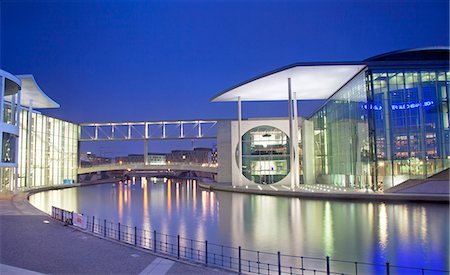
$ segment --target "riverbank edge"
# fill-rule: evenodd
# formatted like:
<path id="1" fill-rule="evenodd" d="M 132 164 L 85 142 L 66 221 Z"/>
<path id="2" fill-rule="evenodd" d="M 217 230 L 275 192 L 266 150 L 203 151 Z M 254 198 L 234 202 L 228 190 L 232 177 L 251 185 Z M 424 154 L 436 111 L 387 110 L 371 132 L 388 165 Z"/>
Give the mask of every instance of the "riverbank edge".
<path id="1" fill-rule="evenodd" d="M 40 212 L 44 215 L 49 217 L 61 226 L 62 230 L 66 225 L 62 221 L 55 220 L 47 213 L 33 206 L 29 201 L 29 197 L 35 194 L 48 191 L 79 187 L 84 187 L 103 184 L 107 184 L 114 183 L 109 180 L 100 180 L 95 182 L 80 183 L 76 183 L 64 185 L 48 186 L 43 187 L 30 190 L 19 191 L 15 193 L 11 192 L 10 195 L 11 200 L 17 199 L 22 200 L 30 207 Z M 142 252 L 148 253 L 155 256 L 171 260 L 178 263 L 204 269 L 206 271 L 221 271 L 226 272 L 232 274 L 237 274 L 235 271 L 222 268 L 218 266 L 207 266 L 203 264 L 187 260 L 179 259 L 170 255 L 160 253 L 156 253 L 151 250 L 146 249 L 138 247 L 112 239 L 103 237 L 103 236 L 84 230 L 74 226 L 69 225 L 70 228 L 91 236 L 96 237 L 100 239 L 122 245 L 123 246 L 132 248 Z"/>
<path id="2" fill-rule="evenodd" d="M 199 187 L 214 191 L 221 191 L 239 193 L 274 196 L 279 197 L 288 197 L 312 199 L 324 200 L 365 201 L 388 202 L 419 202 L 438 203 L 449 204 L 450 198 L 448 194 L 443 195 L 425 194 L 385 193 L 381 194 L 377 193 L 349 193 L 317 192 L 286 191 L 282 190 L 274 191 L 276 190 L 262 190 L 233 187 L 229 185 L 214 183 L 199 183 Z"/>

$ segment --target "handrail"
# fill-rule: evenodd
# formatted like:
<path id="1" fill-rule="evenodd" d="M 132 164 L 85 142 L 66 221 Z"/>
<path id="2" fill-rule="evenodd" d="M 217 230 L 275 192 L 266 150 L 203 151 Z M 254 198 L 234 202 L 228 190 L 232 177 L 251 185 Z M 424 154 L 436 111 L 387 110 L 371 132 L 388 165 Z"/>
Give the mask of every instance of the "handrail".
<path id="1" fill-rule="evenodd" d="M 240 273 L 276 274 L 296 274 L 300 275 L 309 274 L 373 274 L 410 273 L 415 271 L 421 274 L 449 274 L 449 270 L 443 270 L 419 267 L 392 265 L 388 262 L 384 263 L 372 263 L 332 259 L 328 256 L 318 257 L 298 256 L 258 251 L 208 242 L 207 240 L 203 241 L 158 232 L 154 230 L 152 231 L 99 219 L 92 216 L 82 215 L 82 220 L 75 223 L 79 227 L 94 234 L 117 240 L 132 246 L 138 247 L 178 259 L 186 260 L 210 266 L 218 267 Z M 79 214 L 52 206 L 52 218 L 74 226 L 74 216 L 80 217 Z"/>

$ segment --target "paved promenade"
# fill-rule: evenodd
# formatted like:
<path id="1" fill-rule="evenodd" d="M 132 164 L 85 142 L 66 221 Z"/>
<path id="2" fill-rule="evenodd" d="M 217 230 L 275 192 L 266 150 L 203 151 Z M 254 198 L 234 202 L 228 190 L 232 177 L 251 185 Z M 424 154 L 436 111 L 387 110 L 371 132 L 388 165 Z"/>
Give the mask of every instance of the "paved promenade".
<path id="1" fill-rule="evenodd" d="M 47 215 L 31 206 L 26 198 L 26 194 L 20 193 L 16 195 L 0 193 L 0 274 L 109 274 L 230 274 L 224 271 L 187 263 L 179 262 L 157 256 L 145 251 L 100 238 L 63 225 L 53 220 Z"/>

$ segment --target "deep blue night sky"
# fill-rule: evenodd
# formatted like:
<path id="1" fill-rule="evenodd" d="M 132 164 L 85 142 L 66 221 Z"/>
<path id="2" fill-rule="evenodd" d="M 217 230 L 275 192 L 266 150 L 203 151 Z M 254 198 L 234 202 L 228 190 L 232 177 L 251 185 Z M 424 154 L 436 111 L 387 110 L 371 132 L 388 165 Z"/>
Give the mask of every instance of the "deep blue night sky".
<path id="1" fill-rule="evenodd" d="M 372 1 L 223 1 L 132 2 L 128 1 L 78 1 L 74 2 L 14 1 L 2 0 L 1 5 L 1 68 L 14 74 L 32 73 L 45 93 L 62 105 L 60 109 L 42 111 L 44 113 L 74 122 L 175 119 L 220 118 L 236 118 L 236 105 L 231 103 L 210 103 L 209 99 L 224 89 L 262 73 L 296 62 L 335 61 L 357 61 L 389 51 L 408 48 L 449 45 L 449 4 L 447 0 L 395 1 L 390 0 Z M 287 116 L 286 102 L 276 104 L 244 103 L 244 116 Z M 308 114 L 319 105 L 301 101 L 299 105 L 300 114 Z"/>

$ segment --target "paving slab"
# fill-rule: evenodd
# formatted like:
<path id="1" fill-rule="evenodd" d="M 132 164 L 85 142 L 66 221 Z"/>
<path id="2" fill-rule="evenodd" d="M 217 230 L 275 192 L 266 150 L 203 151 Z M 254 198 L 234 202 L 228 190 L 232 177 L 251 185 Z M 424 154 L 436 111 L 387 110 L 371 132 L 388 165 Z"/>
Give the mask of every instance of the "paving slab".
<path id="1" fill-rule="evenodd" d="M 13 268 L 19 268 L 31 272 L 50 274 L 138 274 L 145 270 L 158 257 L 151 253 L 122 244 L 104 239 L 78 230 L 72 227 L 66 226 L 33 207 L 26 199 L 26 194 L 21 193 L 17 195 L 0 196 L 0 264 Z M 166 270 L 167 274 L 232 274 L 230 272 L 176 261 Z"/>

